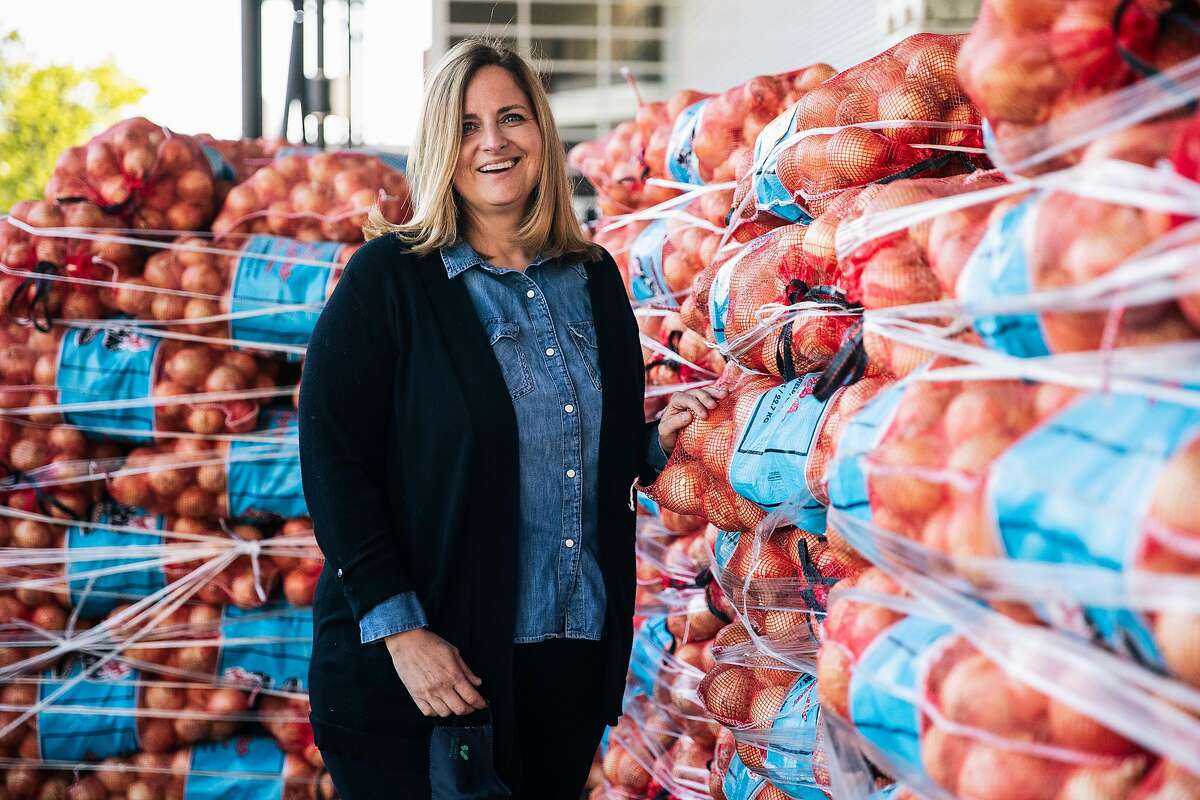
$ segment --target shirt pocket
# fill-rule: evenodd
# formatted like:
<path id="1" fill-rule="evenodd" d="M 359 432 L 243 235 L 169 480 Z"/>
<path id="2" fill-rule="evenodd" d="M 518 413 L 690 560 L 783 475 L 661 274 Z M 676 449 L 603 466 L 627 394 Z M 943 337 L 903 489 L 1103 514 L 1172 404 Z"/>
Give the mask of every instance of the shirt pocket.
<path id="1" fill-rule="evenodd" d="M 512 398 L 519 399 L 534 389 L 533 375 L 519 342 L 519 324 L 501 319 L 488 320 L 487 326 L 490 343 Z"/>
<path id="2" fill-rule="evenodd" d="M 599 391 L 602 386 L 594 323 L 590 321 L 567 322 L 573 343 L 582 360 L 595 388 Z"/>

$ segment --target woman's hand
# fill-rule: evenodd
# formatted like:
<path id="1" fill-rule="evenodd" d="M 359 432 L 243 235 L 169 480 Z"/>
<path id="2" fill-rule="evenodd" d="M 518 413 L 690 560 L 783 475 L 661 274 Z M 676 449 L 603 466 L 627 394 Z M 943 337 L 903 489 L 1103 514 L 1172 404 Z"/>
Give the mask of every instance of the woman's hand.
<path id="1" fill-rule="evenodd" d="M 487 708 L 487 703 L 476 689 L 483 682 L 467 666 L 456 648 L 440 637 L 426 629 L 415 629 L 387 636 L 385 641 L 397 674 L 424 716 L 439 716 L 464 715 Z"/>
<path id="2" fill-rule="evenodd" d="M 673 394 L 659 422 L 658 428 L 659 442 L 664 452 L 669 456 L 673 451 L 680 431 L 695 419 L 706 419 L 709 411 L 715 409 L 720 401 L 728 395 L 728 389 L 716 387 L 706 387 Z"/>

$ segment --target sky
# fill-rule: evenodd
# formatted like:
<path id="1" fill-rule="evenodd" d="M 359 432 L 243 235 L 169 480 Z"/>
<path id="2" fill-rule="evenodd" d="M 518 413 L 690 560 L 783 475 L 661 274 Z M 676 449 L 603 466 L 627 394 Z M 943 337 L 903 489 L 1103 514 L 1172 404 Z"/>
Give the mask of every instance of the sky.
<path id="1" fill-rule="evenodd" d="M 39 0 L 35 3 L 9 0 L 0 4 L 0 32 L 16 29 L 22 36 L 28 57 L 40 63 L 64 63 L 84 67 L 112 60 L 125 73 L 147 89 L 147 96 L 129 111 L 183 133 L 207 132 L 224 139 L 241 136 L 241 63 L 240 0 Z M 419 0 L 365 0 L 354 12 L 364 36 L 354 64 L 355 131 L 367 144 L 405 145 L 412 139 L 421 92 L 423 53 L 431 41 L 430 4 Z M 263 0 L 264 129 L 269 134 L 277 133 L 281 122 L 292 14 L 290 0 Z M 335 78 L 346 70 L 345 2 L 326 0 L 326 73 Z"/>

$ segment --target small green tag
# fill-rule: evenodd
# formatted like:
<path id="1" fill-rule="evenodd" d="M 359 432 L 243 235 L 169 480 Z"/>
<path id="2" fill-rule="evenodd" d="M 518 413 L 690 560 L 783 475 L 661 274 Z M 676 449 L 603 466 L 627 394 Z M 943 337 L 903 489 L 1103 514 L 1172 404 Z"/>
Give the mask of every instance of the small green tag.
<path id="1" fill-rule="evenodd" d="M 469 752 L 469 745 L 463 744 L 459 750 L 459 755 L 461 759 L 468 762 L 470 757 Z"/>

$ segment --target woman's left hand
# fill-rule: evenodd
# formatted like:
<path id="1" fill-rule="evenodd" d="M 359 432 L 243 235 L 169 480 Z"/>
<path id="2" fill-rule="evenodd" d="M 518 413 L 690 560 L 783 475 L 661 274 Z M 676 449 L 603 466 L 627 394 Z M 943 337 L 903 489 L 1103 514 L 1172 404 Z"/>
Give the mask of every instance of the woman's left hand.
<path id="1" fill-rule="evenodd" d="M 679 432 L 695 419 L 706 419 L 710 411 L 716 408 L 720 401 L 728 395 L 728 389 L 716 387 L 704 387 L 676 393 L 672 395 L 658 425 L 659 442 L 663 450 L 668 456 L 672 453 L 678 438 Z"/>

